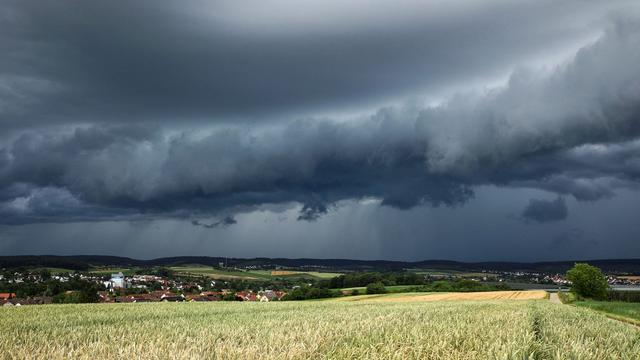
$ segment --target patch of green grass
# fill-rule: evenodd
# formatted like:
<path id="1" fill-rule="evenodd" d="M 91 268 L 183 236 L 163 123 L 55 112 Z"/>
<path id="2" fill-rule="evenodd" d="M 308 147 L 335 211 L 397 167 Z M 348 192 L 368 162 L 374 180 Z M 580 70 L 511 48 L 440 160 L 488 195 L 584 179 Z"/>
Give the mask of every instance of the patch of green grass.
<path id="1" fill-rule="evenodd" d="M 244 271 L 232 269 L 222 269 L 205 266 L 192 265 L 188 266 L 176 266 L 168 268 L 178 274 L 207 276 L 216 279 L 224 279 L 222 280 L 237 279 L 255 280 L 264 279 L 269 279 L 271 276 L 260 271 Z"/>
<path id="2" fill-rule="evenodd" d="M 344 274 L 340 273 L 327 272 L 307 271 L 294 271 L 292 275 L 285 275 L 287 276 L 306 275 L 317 278 L 324 279 L 330 279 Z"/>
<path id="3" fill-rule="evenodd" d="M 259 280 L 267 280 L 275 278 L 287 278 L 326 279 L 341 275 L 338 273 L 329 273 L 309 271 L 310 272 L 300 271 L 290 271 L 286 274 L 272 275 L 272 270 L 247 270 L 247 271 L 236 269 L 222 269 L 200 265 L 186 265 L 184 266 L 176 266 L 169 268 L 178 274 L 197 275 L 205 275 L 215 279 L 236 279 Z"/>
<path id="4" fill-rule="evenodd" d="M 577 301 L 572 304 L 581 307 L 590 308 L 590 309 L 625 318 L 634 320 L 633 322 L 640 325 L 640 303 L 618 302 L 596 301 L 588 300 L 586 301 Z"/>
<path id="5" fill-rule="evenodd" d="M 107 275 L 114 274 L 120 272 L 121 272 L 125 275 L 131 275 L 134 273 L 134 269 L 130 268 L 118 268 L 100 267 L 90 268 L 89 273 L 101 275 Z"/>
<path id="6" fill-rule="evenodd" d="M 53 275 L 57 275 L 71 273 L 75 272 L 75 270 L 63 268 L 47 267 L 39 267 L 35 268 L 30 268 L 29 271 L 36 272 L 38 272 L 42 270 L 46 270 L 50 272 L 49 273 Z"/>
<path id="7" fill-rule="evenodd" d="M 577 299 L 575 294 L 571 292 L 558 292 L 558 296 L 561 302 L 565 304 L 569 304 L 575 302 Z"/>

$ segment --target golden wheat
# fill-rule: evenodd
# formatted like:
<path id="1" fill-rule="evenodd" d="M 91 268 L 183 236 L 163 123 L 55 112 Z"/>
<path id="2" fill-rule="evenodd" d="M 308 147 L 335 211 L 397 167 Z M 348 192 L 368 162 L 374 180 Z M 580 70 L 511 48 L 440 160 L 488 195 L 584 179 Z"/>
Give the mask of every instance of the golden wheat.
<path id="1" fill-rule="evenodd" d="M 19 308 L 0 308 L 0 357 L 10 359 L 320 359 L 636 359 L 640 351 L 640 333 L 636 328 L 583 309 L 537 301 L 413 302 L 386 303 L 382 302 L 328 302 L 324 301 L 269 303 L 169 303 L 24 306 Z"/>

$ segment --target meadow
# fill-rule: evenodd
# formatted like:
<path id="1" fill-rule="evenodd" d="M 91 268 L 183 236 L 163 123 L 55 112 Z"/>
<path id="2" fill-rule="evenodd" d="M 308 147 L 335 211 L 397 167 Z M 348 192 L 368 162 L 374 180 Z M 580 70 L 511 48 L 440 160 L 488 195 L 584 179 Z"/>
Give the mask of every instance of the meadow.
<path id="1" fill-rule="evenodd" d="M 233 269 L 222 269 L 198 265 L 185 265 L 181 266 L 173 266 L 169 268 L 177 274 L 190 275 L 207 276 L 213 279 L 226 280 L 270 280 L 276 278 L 287 278 L 291 279 L 295 278 L 320 279 L 329 279 L 333 277 L 341 275 L 341 273 L 322 272 L 310 271 L 266 270 L 252 270 L 244 271 Z"/>
<path id="2" fill-rule="evenodd" d="M 605 313 L 616 318 L 623 318 L 628 321 L 635 324 L 640 325 L 640 303 L 624 302 L 594 301 L 588 300 L 590 301 L 577 301 L 572 304 L 574 305 L 588 308 Z"/>
<path id="3" fill-rule="evenodd" d="M 3 330 L 0 339 L 0 357 L 8 359 L 132 359 L 352 359 L 636 359 L 640 351 L 640 331 L 634 326 L 608 318 L 592 310 L 571 306 L 552 304 L 545 300 L 495 300 L 491 301 L 386 302 L 359 301 L 352 302 L 316 301 L 260 303 L 163 303 L 52 305 L 0 308 Z"/>

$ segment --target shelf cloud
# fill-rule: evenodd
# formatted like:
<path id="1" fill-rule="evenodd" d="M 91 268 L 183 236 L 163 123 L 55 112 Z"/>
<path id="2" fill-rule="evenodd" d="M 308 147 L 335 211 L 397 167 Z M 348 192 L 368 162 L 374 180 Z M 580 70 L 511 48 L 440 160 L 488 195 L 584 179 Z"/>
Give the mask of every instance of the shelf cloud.
<path id="1" fill-rule="evenodd" d="M 570 1 L 561 3 L 543 0 L 513 4 L 506 2 L 432 2 L 402 1 L 397 4 L 375 6 L 356 20 L 347 14 L 365 6 L 364 2 L 294 5 L 286 1 L 242 7 L 231 1 L 160 3 L 150 1 L 64 4 L 55 2 L 7 1 L 0 11 L 0 50 L 4 55 L 0 60 L 0 225 L 183 219 L 195 227 L 226 231 L 242 225 L 239 214 L 297 208 L 299 223 L 314 226 L 347 201 L 377 198 L 379 206 L 409 212 L 418 207 L 461 209 L 474 199 L 479 186 L 543 191 L 556 200 L 531 199 L 519 216 L 530 224 L 559 223 L 568 218 L 568 201 L 592 204 L 614 198 L 619 191 L 636 191 L 640 185 L 640 14 L 633 2 Z"/>

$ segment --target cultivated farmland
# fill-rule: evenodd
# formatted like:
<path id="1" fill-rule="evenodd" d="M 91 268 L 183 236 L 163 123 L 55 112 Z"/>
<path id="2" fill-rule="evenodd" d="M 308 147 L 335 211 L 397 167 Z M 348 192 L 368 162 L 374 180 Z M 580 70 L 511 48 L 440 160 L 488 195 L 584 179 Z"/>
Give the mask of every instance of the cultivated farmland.
<path id="1" fill-rule="evenodd" d="M 436 301 L 472 301 L 495 300 L 528 300 L 545 299 L 547 296 L 547 291 L 533 290 L 531 291 L 501 291 L 479 292 L 463 292 L 441 293 L 400 293 L 368 295 L 362 295 L 338 298 L 333 301 L 373 301 L 396 302 Z"/>
<path id="2" fill-rule="evenodd" d="M 320 301 L 268 303 L 171 303 L 26 306 L 18 308 L 0 308 L 3 330 L 0 340 L 0 356 L 9 359 L 41 358 L 52 359 L 131 359 L 239 359 L 467 359 L 636 359 L 640 351 L 640 333 L 636 327 L 607 318 L 588 309 L 552 304 L 544 300 L 502 301 L 450 302 L 342 302 Z"/>

